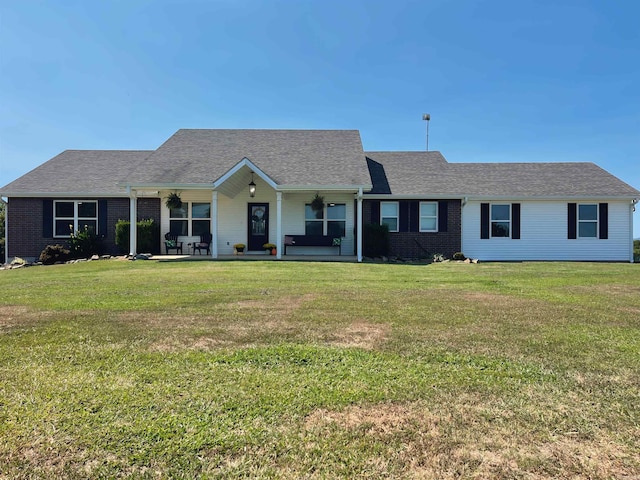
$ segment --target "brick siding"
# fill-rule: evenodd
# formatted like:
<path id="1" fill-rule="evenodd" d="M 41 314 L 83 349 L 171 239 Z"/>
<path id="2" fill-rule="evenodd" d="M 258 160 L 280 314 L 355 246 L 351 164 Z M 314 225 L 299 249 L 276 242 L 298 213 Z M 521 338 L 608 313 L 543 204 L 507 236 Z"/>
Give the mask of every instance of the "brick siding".
<path id="1" fill-rule="evenodd" d="M 19 257 L 32 260 L 37 259 L 44 248 L 48 245 L 60 244 L 65 246 L 69 245 L 65 238 L 43 237 L 43 198 L 22 198 L 14 197 L 9 199 L 7 211 L 8 234 L 7 245 L 8 258 Z M 115 243 L 115 226 L 118 220 L 129 220 L 129 198 L 107 198 L 107 231 L 100 233 L 106 235 L 103 242 L 105 253 L 112 254 L 120 254 L 119 250 Z M 143 198 L 138 200 L 138 220 L 152 218 L 159 223 L 161 207 L 160 199 L 154 198 Z M 155 254 L 160 252 L 160 239 L 159 239 Z"/>
<path id="2" fill-rule="evenodd" d="M 447 258 L 451 258 L 453 254 L 461 250 L 461 200 L 448 200 L 448 231 L 432 233 L 410 232 L 390 232 L 390 255 L 409 259 L 424 258 L 436 253 L 444 254 Z M 366 223 L 372 223 L 372 202 L 365 200 L 363 204 L 363 216 Z M 429 199 L 424 199 L 420 201 L 434 201 Z"/>

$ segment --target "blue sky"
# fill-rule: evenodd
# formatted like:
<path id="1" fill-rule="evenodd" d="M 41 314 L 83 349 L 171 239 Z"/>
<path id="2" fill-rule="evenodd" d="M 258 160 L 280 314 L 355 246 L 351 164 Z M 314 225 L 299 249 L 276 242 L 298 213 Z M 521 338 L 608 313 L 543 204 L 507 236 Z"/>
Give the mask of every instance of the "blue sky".
<path id="1" fill-rule="evenodd" d="M 359 129 L 366 150 L 421 150 L 425 148 L 425 112 L 431 113 L 429 146 L 453 162 L 496 161 L 587 161 L 596 163 L 638 189 L 640 183 L 640 2 L 573 0 L 502 1 L 252 0 L 170 1 L 0 0 L 0 185 L 4 185 L 66 149 L 155 149 L 179 128 L 298 128 Z M 634 237 L 640 237 L 640 207 L 635 216 Z"/>

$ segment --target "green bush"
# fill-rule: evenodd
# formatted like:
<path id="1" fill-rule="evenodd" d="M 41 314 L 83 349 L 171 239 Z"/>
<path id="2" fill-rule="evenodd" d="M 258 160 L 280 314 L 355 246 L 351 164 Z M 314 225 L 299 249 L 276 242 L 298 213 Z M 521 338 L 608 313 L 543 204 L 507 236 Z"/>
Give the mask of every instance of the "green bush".
<path id="1" fill-rule="evenodd" d="M 65 262 L 70 259 L 70 251 L 63 246 L 58 244 L 54 245 L 50 245 L 46 246 L 39 256 L 39 260 L 42 264 L 46 265 L 50 265 L 54 264 L 58 262 Z"/>
<path id="2" fill-rule="evenodd" d="M 634 240 L 633 246 L 634 248 L 633 253 L 634 251 L 634 262 L 636 262 L 640 263 L 640 240 Z"/>
<path id="3" fill-rule="evenodd" d="M 159 231 L 158 224 L 152 219 L 137 221 L 136 227 L 137 231 L 137 248 L 139 252 L 151 253 L 157 250 L 157 243 L 159 235 Z M 125 220 L 118 220 L 115 229 L 115 242 L 122 253 L 128 253 L 130 244 L 130 222 Z"/>
<path id="4" fill-rule="evenodd" d="M 371 224 L 364 224 L 363 249 L 364 256 L 375 258 L 376 257 L 388 256 L 390 249 L 390 239 L 389 230 L 387 225 Z"/>
<path id="5" fill-rule="evenodd" d="M 71 233 L 69 240 L 69 248 L 70 254 L 72 259 L 88 258 L 96 254 L 100 254 L 104 253 L 104 248 L 101 236 L 96 235 L 94 231 L 85 225 L 84 229 Z"/>

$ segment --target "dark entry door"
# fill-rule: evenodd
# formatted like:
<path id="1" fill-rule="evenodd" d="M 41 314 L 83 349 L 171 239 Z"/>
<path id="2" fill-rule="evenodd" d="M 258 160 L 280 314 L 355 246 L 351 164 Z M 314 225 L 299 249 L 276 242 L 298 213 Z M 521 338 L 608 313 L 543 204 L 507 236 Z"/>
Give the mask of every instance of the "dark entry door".
<path id="1" fill-rule="evenodd" d="M 269 205 L 264 203 L 248 203 L 248 250 L 264 250 L 263 245 L 268 242 L 269 234 L 268 227 L 269 223 L 268 219 Z"/>

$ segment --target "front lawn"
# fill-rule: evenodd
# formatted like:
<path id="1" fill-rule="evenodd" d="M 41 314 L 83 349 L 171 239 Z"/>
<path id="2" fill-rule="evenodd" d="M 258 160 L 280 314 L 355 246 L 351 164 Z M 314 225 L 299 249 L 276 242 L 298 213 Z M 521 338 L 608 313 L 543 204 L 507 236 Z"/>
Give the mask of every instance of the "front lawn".
<path id="1" fill-rule="evenodd" d="M 603 479 L 640 477 L 640 266 L 627 264 L 549 263 L 400 265 L 278 262 L 181 262 L 171 263 L 104 261 L 0 271 L 0 478 L 241 478 L 548 478 Z"/>

